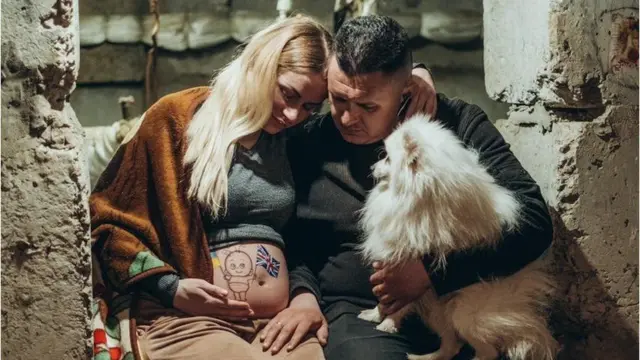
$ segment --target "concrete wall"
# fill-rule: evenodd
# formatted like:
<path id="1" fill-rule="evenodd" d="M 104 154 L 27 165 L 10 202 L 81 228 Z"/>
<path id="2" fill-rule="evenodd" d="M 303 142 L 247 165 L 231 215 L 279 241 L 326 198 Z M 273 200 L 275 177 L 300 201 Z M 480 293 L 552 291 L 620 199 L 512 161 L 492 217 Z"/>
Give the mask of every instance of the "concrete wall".
<path id="1" fill-rule="evenodd" d="M 144 62 L 146 58 L 144 45 L 103 44 L 81 49 L 81 62 L 78 87 L 71 96 L 71 102 L 83 126 L 105 126 L 121 119 L 121 113 L 118 101 L 119 96 L 134 95 L 136 102 L 132 109 L 134 115 L 144 111 Z M 414 50 L 414 61 L 424 63 L 432 69 L 438 91 L 452 97 L 457 97 L 480 106 L 488 113 L 491 119 L 505 118 L 509 106 L 489 98 L 485 91 L 482 49 L 475 45 L 469 49 L 453 49 L 434 43 L 418 44 Z M 230 61 L 239 43 L 232 40 L 211 48 L 176 52 L 160 50 L 158 55 L 157 70 L 157 88 L 160 96 L 190 87 L 207 85 L 215 71 Z"/>
<path id="2" fill-rule="evenodd" d="M 81 154 L 83 131 L 67 99 L 75 85 L 78 63 L 78 31 L 77 2 L 69 0 L 44 0 L 33 2 L 6 0 L 2 2 L 2 248 L 2 359 L 86 359 L 89 354 L 90 255 L 89 250 L 88 181 Z"/>
<path id="3" fill-rule="evenodd" d="M 78 88 L 71 96 L 71 102 L 83 126 L 107 126 L 121 118 L 118 96 L 133 95 L 137 101 L 132 110 L 135 115 L 144 111 L 144 77 L 147 51 L 151 42 L 151 19 L 146 1 L 130 1 L 123 5 L 120 0 L 80 0 L 81 58 Z M 230 7 L 227 1 L 215 0 L 185 2 L 159 1 L 160 13 L 159 50 L 156 75 L 158 95 L 162 95 L 193 86 L 207 85 L 213 73 L 230 60 L 239 42 L 259 28 L 274 20 L 278 15 L 275 0 L 255 1 L 232 1 Z M 393 16 L 406 27 L 411 37 L 416 39 L 415 59 L 432 67 L 439 90 L 451 97 L 458 97 L 477 104 L 487 111 L 492 119 L 504 117 L 509 106 L 492 100 L 485 94 L 481 34 L 482 28 L 482 3 L 478 0 L 448 2 L 432 0 L 406 2 L 378 1 L 377 12 Z M 292 12 L 309 14 L 319 19 L 331 30 L 334 26 L 334 1 L 294 0 L 292 4 Z"/>
<path id="4" fill-rule="evenodd" d="M 509 0 L 485 0 L 485 65 L 487 90 L 493 99 L 516 104 L 508 119 L 498 120 L 497 125 L 523 164 L 540 184 L 552 210 L 556 226 L 555 242 L 553 250 L 554 270 L 560 285 L 552 319 L 557 336 L 564 346 L 560 359 L 638 359 L 638 38 L 638 2 L 621 0 L 603 2 L 538 0 L 522 3 Z"/>

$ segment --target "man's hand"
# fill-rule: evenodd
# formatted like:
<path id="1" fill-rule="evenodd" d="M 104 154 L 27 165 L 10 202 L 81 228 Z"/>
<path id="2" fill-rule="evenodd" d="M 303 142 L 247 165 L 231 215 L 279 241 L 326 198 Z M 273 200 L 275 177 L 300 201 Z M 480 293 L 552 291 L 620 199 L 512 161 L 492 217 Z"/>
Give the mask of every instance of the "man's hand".
<path id="1" fill-rule="evenodd" d="M 287 351 L 293 350 L 308 333 L 314 331 L 319 341 L 322 346 L 326 345 L 328 334 L 328 324 L 323 314 L 314 295 L 304 289 L 299 292 L 295 293 L 288 308 L 282 311 L 272 319 L 262 331 L 260 337 L 265 352 L 270 346 L 272 355 L 278 353 L 287 342 Z"/>
<path id="2" fill-rule="evenodd" d="M 430 73 L 426 69 L 420 68 L 416 68 L 412 70 L 412 75 L 411 84 L 409 90 L 412 99 L 407 110 L 405 118 L 408 118 L 417 113 L 423 113 L 434 117 L 437 111 L 437 97 L 434 83 Z"/>
<path id="3" fill-rule="evenodd" d="M 376 271 L 369 279 L 373 286 L 373 294 L 378 298 L 381 312 L 386 315 L 394 313 L 406 305 L 415 300 L 425 293 L 431 285 L 430 280 L 423 263 L 419 260 L 413 260 L 403 264 L 392 267 L 383 265 L 377 262 L 372 265 Z"/>

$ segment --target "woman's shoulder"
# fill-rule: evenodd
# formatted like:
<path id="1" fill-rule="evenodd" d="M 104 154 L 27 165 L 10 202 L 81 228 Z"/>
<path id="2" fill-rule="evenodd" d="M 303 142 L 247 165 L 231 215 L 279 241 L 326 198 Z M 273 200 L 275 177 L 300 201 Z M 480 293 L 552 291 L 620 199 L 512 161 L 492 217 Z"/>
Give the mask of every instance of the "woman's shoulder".
<path id="1" fill-rule="evenodd" d="M 157 116 L 163 118 L 171 118 L 175 121 L 179 121 L 185 123 L 189 121 L 199 106 L 205 101 L 210 89 L 207 87 L 195 87 L 166 95 L 161 98 L 144 113 L 154 116 Z"/>
<path id="2" fill-rule="evenodd" d="M 141 135 L 148 134 L 146 135 L 153 136 L 159 132 L 168 131 L 178 135 L 184 132 L 187 124 L 193 116 L 198 107 L 205 101 L 210 89 L 207 87 L 195 87 L 166 95 L 161 98 L 145 111 L 138 124 Z"/>

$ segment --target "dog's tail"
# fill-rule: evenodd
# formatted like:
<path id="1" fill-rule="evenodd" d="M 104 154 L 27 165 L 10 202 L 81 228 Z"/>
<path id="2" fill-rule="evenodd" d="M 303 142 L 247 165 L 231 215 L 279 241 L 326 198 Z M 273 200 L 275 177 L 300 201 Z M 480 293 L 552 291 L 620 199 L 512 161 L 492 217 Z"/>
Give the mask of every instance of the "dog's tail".
<path id="1" fill-rule="evenodd" d="M 523 270 L 521 275 L 525 280 L 519 283 L 522 292 L 525 288 L 528 295 L 528 304 L 520 314 L 523 316 L 520 323 L 522 327 L 518 332 L 519 336 L 514 339 L 513 343 L 507 345 L 506 352 L 511 360 L 554 360 L 559 350 L 559 345 L 550 333 L 545 314 L 549 308 L 549 303 L 556 288 L 556 284 L 554 280 L 548 273 L 543 270 L 544 261 L 536 261 Z M 505 281 L 512 280 L 508 277 Z M 512 277 L 514 281 L 516 277 Z"/>
<path id="2" fill-rule="evenodd" d="M 554 360 L 559 349 L 559 345 L 556 341 L 546 329 L 545 330 L 529 334 L 526 339 L 522 339 L 512 344 L 506 351 L 509 359 L 514 360 Z"/>

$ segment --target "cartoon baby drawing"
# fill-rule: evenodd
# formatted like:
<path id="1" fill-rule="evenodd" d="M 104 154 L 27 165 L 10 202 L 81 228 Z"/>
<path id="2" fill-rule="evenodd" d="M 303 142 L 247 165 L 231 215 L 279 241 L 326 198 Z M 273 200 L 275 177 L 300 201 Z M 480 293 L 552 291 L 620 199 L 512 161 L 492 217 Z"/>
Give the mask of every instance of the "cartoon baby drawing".
<path id="1" fill-rule="evenodd" d="M 253 267 L 253 262 L 250 256 L 246 252 L 239 250 L 233 250 L 228 253 L 224 261 L 224 270 L 223 268 L 224 279 L 227 281 L 229 290 L 232 292 L 235 299 L 241 301 L 245 301 L 247 300 L 246 296 L 251 284 L 255 277 L 255 273 Z"/>

